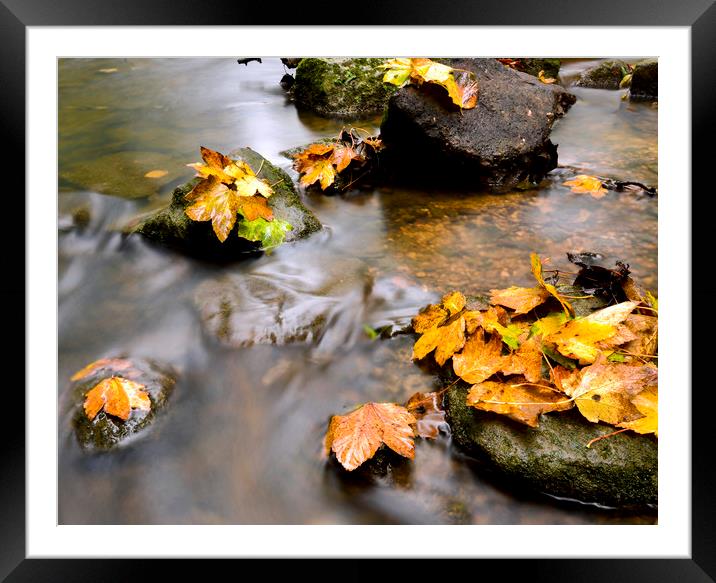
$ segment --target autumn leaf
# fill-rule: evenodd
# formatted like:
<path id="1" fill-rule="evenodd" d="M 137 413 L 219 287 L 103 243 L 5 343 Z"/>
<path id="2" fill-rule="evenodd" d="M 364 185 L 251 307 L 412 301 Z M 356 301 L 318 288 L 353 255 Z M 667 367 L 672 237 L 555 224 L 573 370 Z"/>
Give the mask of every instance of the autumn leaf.
<path id="1" fill-rule="evenodd" d="M 332 163 L 335 165 L 337 174 L 341 172 L 354 160 L 362 160 L 363 156 L 359 155 L 353 145 L 347 145 L 341 142 L 334 144 L 334 147 L 331 158 Z"/>
<path id="2" fill-rule="evenodd" d="M 294 155 L 294 167 L 301 176 L 300 181 L 302 186 L 307 187 L 318 182 L 324 191 L 334 183 L 337 175 L 344 171 L 354 161 L 361 163 L 366 160 L 365 154 L 373 155 L 383 146 L 379 138 L 358 138 L 355 132 L 351 131 L 342 131 L 337 140 L 331 143 L 315 143 Z M 368 152 L 365 147 L 366 143 L 370 147 Z"/>
<path id="3" fill-rule="evenodd" d="M 259 195 L 254 196 L 244 197 L 238 197 L 236 210 L 248 221 L 253 221 L 260 217 L 269 221 L 273 218 L 273 213 L 267 202 L 267 199 Z"/>
<path id="4" fill-rule="evenodd" d="M 558 330 L 570 319 L 568 315 L 563 312 L 554 312 L 533 322 L 531 329 L 531 335 L 539 335 L 543 337 L 547 337 Z"/>
<path id="5" fill-rule="evenodd" d="M 416 316 L 412 320 L 412 325 L 413 329 L 416 333 L 421 334 L 432 328 L 436 327 L 443 323 L 450 315 L 448 311 L 439 304 L 431 304 L 424 309 Z"/>
<path id="6" fill-rule="evenodd" d="M 373 456 L 382 443 L 401 456 L 414 459 L 414 426 L 418 421 L 405 407 L 390 403 L 367 403 L 349 414 L 342 416 L 332 416 L 324 442 L 326 450 L 334 452 L 338 460 L 345 469 L 351 472 Z"/>
<path id="7" fill-rule="evenodd" d="M 623 422 L 618 424 L 619 427 L 630 429 L 638 433 L 643 434 L 653 433 L 658 436 L 658 389 L 654 386 L 650 386 L 632 398 L 632 403 L 644 417 L 631 421 Z"/>
<path id="8" fill-rule="evenodd" d="M 567 395 L 573 397 L 578 408 L 584 417 L 593 422 L 601 421 L 614 425 L 638 420 L 644 416 L 632 401 L 635 396 L 650 386 L 655 386 L 657 382 L 657 368 L 651 364 L 637 365 L 622 363 L 609 363 L 603 354 L 595 363 L 582 369 L 578 374 L 579 382 L 562 383 Z"/>
<path id="9" fill-rule="evenodd" d="M 87 392 L 84 403 L 84 411 L 89 419 L 93 420 L 102 409 L 108 414 L 126 421 L 129 417 L 132 409 L 147 411 L 151 410 L 151 402 L 149 396 L 145 391 L 145 385 L 117 376 L 114 376 L 101 381 Z"/>
<path id="10" fill-rule="evenodd" d="M 554 285 L 546 283 L 543 276 L 542 267 L 542 263 L 539 256 L 535 253 L 531 253 L 530 258 L 531 260 L 532 272 L 539 285 L 560 302 L 566 314 L 574 317 L 574 311 L 570 303 L 565 300 L 558 292 Z"/>
<path id="11" fill-rule="evenodd" d="M 545 302 L 550 297 L 550 293 L 546 289 L 539 287 L 527 288 L 514 286 L 504 289 L 490 290 L 490 300 L 492 304 L 496 304 L 507 307 L 514 310 L 515 315 L 524 314 Z"/>
<path id="12" fill-rule="evenodd" d="M 413 348 L 413 353 L 412 358 L 415 360 L 421 360 L 435 349 L 435 359 L 438 364 L 442 366 L 445 362 L 457 352 L 461 350 L 465 344 L 465 319 L 462 315 L 454 320 L 444 325 L 428 329 L 416 342 Z"/>
<path id="13" fill-rule="evenodd" d="M 395 58 L 379 66 L 386 70 L 382 81 L 401 87 L 411 82 L 417 85 L 424 83 L 431 83 L 439 85 L 446 89 L 453 103 L 463 109 L 471 109 L 476 106 L 479 86 L 476 77 L 471 71 L 459 70 L 426 58 Z"/>
<path id="14" fill-rule="evenodd" d="M 309 186 L 318 181 L 324 191 L 335 181 L 336 171 L 330 158 L 315 158 L 310 165 L 303 165 L 304 173 L 300 179 L 300 184 L 305 187 Z"/>
<path id="15" fill-rule="evenodd" d="M 578 175 L 573 179 L 563 183 L 566 186 L 570 186 L 572 192 L 579 193 L 587 193 L 596 198 L 601 198 L 607 194 L 607 189 L 603 188 L 603 182 L 596 177 L 587 175 Z"/>
<path id="16" fill-rule="evenodd" d="M 436 439 L 439 435 L 439 427 L 445 423 L 445 413 L 442 407 L 442 392 L 436 392 L 422 393 L 418 392 L 411 396 L 405 406 L 410 413 L 414 416 L 417 421 L 416 428 L 417 434 L 423 438 Z"/>
<path id="17" fill-rule="evenodd" d="M 658 317 L 639 314 L 630 314 L 626 319 L 624 324 L 636 337 L 620 347 L 624 351 L 631 354 L 643 357 L 647 357 L 655 355 L 658 347 Z"/>
<path id="18" fill-rule="evenodd" d="M 186 208 L 185 212 L 193 221 L 211 221 L 213 229 L 219 241 L 224 242 L 227 238 L 236 221 L 239 204 L 239 197 L 235 190 L 230 189 L 214 175 L 207 177 L 198 197 L 193 199 L 194 204 Z"/>
<path id="19" fill-rule="evenodd" d="M 552 84 L 556 82 L 556 78 L 547 78 L 545 77 L 544 70 L 540 70 L 538 74 L 538 78 L 542 83 L 547 84 Z"/>
<path id="20" fill-rule="evenodd" d="M 467 394 L 467 404 L 477 409 L 505 415 L 514 420 L 525 424 L 531 427 L 537 427 L 539 415 L 546 412 L 567 410 L 573 407 L 574 403 L 558 392 L 545 387 L 522 382 L 518 378 L 505 382 L 486 381 L 472 386 Z"/>
<path id="21" fill-rule="evenodd" d="M 99 370 L 108 369 L 114 372 L 125 371 L 135 373 L 137 372 L 130 360 L 121 358 L 102 358 L 91 363 L 86 366 L 72 375 L 70 380 L 74 382 L 89 377 Z"/>
<path id="22" fill-rule="evenodd" d="M 275 219 L 269 221 L 261 217 L 254 220 L 246 220 L 242 221 L 238 224 L 237 231 L 238 236 L 250 241 L 261 242 L 262 248 L 267 249 L 280 245 L 285 241 L 286 233 L 293 229 L 292 225 L 286 221 Z"/>
<path id="23" fill-rule="evenodd" d="M 541 379 L 543 354 L 541 348 L 541 344 L 533 337 L 522 343 L 519 348 L 507 356 L 503 357 L 503 363 L 501 372 L 507 375 L 519 374 L 524 375 L 527 381 L 535 383 Z"/>
<path id="24" fill-rule="evenodd" d="M 154 170 L 147 172 L 144 176 L 145 178 L 149 178 L 154 179 L 161 178 L 167 175 L 169 171 L 163 170 L 161 170 L 157 169 L 159 170 Z"/>
<path id="25" fill-rule="evenodd" d="M 464 344 L 463 351 L 453 356 L 453 369 L 456 375 L 468 383 L 473 384 L 482 382 L 501 370 L 505 362 L 502 353 L 502 342 L 498 336 L 491 336 L 486 342 L 484 330 L 480 327 Z"/>

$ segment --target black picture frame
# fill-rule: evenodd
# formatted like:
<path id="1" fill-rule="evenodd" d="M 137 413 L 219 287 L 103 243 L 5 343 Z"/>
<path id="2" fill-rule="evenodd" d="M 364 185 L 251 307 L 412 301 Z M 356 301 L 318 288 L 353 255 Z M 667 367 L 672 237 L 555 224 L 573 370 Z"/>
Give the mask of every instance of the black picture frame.
<path id="1" fill-rule="evenodd" d="M 687 183 L 680 193 L 661 192 L 661 196 L 680 196 L 692 209 L 692 272 L 698 275 L 692 285 L 692 306 L 708 307 L 710 278 L 698 274 L 708 272 L 708 211 L 698 208 L 706 195 L 713 149 L 716 46 L 716 7 L 713 0 L 684 0 L 669 2 L 653 0 L 561 0 L 548 3 L 523 0 L 478 1 L 458 0 L 445 5 L 432 0 L 402 0 L 393 2 L 366 0 L 352 4 L 344 14 L 337 11 L 336 3 L 312 0 L 310 10 L 267 10 L 263 3 L 169 0 L 0 0 L 0 42 L 3 47 L 0 69 L 3 92 L 2 118 L 4 159 L 15 163 L 25 156 L 25 88 L 26 26 L 146 25 L 330 25 L 452 25 L 682 26 L 691 28 L 692 102 L 692 192 L 704 191 L 702 197 L 689 197 Z M 692 390 L 692 550 L 690 559 L 593 559 L 487 560 L 469 568 L 477 577 L 498 568 L 501 580 L 630 582 L 650 581 L 716 581 L 716 508 L 713 495 L 716 479 L 710 446 L 714 441 L 708 395 L 714 390 L 703 382 L 696 388 L 697 375 L 690 378 L 691 363 L 684 363 L 684 391 Z M 122 581 L 156 576 L 155 571 L 177 566 L 175 561 L 124 560 L 110 559 L 76 560 L 25 559 L 25 402 L 16 399 L 0 424 L 0 529 L 0 576 L 10 581 Z M 14 218 L 1 228 L 5 277 L 1 290 L 6 330 L 13 330 L 6 355 L 10 377 L 6 392 L 25 384 L 23 368 L 14 363 L 25 362 L 25 314 L 33 308 L 25 299 L 25 253 L 19 253 L 18 243 L 26 238 L 24 199 L 14 193 L 26 192 L 23 173 L 6 177 L 11 190 L 6 191 L 5 212 Z M 382 563 L 378 572 L 372 560 L 358 562 L 350 571 L 350 579 L 386 576 L 391 568 Z M 181 562 L 183 576 L 201 573 L 203 580 L 208 572 L 205 560 L 200 564 Z M 692 336 L 693 362 L 706 362 L 707 343 L 698 344 Z M 315 22 L 316 15 L 323 15 L 332 22 Z M 29 160 L 25 160 L 27 172 L 33 171 Z"/>

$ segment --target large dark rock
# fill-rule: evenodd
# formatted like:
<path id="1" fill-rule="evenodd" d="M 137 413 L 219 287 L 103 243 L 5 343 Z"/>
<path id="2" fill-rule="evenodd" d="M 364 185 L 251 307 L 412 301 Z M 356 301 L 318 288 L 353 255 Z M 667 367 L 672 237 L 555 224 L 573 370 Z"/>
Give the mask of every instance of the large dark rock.
<path id="1" fill-rule="evenodd" d="M 218 261 L 236 259 L 261 250 L 261 245 L 241 238 L 237 235 L 237 225 L 233 228 L 227 239 L 222 244 L 217 238 L 213 231 L 210 221 L 199 222 L 191 220 L 185 213 L 188 204 L 184 196 L 195 186 L 197 178 L 175 189 L 170 205 L 130 224 L 126 230 L 130 234 L 137 233 L 154 242 L 195 257 Z M 272 209 L 275 218 L 286 221 L 294 228 L 286 234 L 286 242 L 302 239 L 323 228 L 317 218 L 303 204 L 293 185 L 291 178 L 281 169 L 273 165 L 251 148 L 241 148 L 230 153 L 229 157 L 246 161 L 256 171 L 261 168 L 260 177 L 273 185 L 274 193 L 267 202 Z"/>
<path id="2" fill-rule="evenodd" d="M 625 61 L 617 60 L 608 60 L 586 70 L 580 76 L 575 85 L 583 87 L 602 89 L 619 89 L 622 80 L 626 73 L 628 66 Z"/>
<path id="3" fill-rule="evenodd" d="M 635 65 L 630 87 L 630 100 L 658 100 L 658 62 L 655 60 L 648 60 Z"/>
<path id="4" fill-rule="evenodd" d="M 309 110 L 321 116 L 330 117 L 359 119 L 383 113 L 389 98 L 395 89 L 393 85 L 382 83 L 383 72 L 379 67 L 385 60 L 372 58 L 304 58 L 298 63 L 292 92 L 298 107 Z"/>
<path id="5" fill-rule="evenodd" d="M 78 442 L 85 451 L 106 451 L 125 443 L 131 438 L 144 431 L 152 424 L 165 407 L 174 387 L 176 380 L 175 372 L 170 367 L 154 361 L 141 359 L 117 359 L 116 362 L 131 362 L 131 368 L 117 367 L 109 364 L 96 370 L 88 376 L 74 383 L 70 390 L 70 400 L 74 411 L 72 422 Z M 126 421 L 100 411 L 94 419 L 90 420 L 84 412 L 83 404 L 87 393 L 102 380 L 114 376 L 121 376 L 142 384 L 150 397 L 151 407 L 150 411 L 133 410 Z"/>
<path id="6" fill-rule="evenodd" d="M 571 107 L 577 98 L 560 86 L 542 83 L 533 76 L 510 69 L 494 59 L 448 59 L 442 61 L 456 68 L 467 69 L 475 73 L 480 86 L 477 106 L 469 110 L 461 110 L 453 105 L 444 89 L 427 83 L 419 87 L 410 85 L 398 90 L 389 102 L 388 110 L 381 126 L 381 132 L 393 177 L 399 180 L 401 176 L 424 182 L 435 179 L 473 190 L 482 185 L 498 190 L 506 190 L 526 181 L 536 183 L 557 165 L 557 147 L 548 139 L 553 123 Z"/>
<path id="7" fill-rule="evenodd" d="M 588 422 L 576 410 L 541 415 L 538 428 L 531 428 L 492 413 L 478 411 L 466 405 L 467 386 L 453 386 L 446 395 L 445 402 L 454 443 L 468 455 L 484 462 L 509 481 L 553 496 L 613 507 L 645 508 L 657 504 L 657 474 L 658 449 L 656 438 L 625 432 L 602 440 L 587 448 L 586 444 L 591 440 L 614 431 L 614 427 Z"/>

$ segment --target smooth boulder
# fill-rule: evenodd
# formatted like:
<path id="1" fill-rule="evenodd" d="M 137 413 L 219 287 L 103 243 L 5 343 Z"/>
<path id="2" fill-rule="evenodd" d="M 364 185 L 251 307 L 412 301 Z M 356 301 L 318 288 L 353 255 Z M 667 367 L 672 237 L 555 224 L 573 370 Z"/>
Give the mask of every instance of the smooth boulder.
<path id="1" fill-rule="evenodd" d="M 601 89 L 620 89 L 620 84 L 628 69 L 628 65 L 625 61 L 617 60 L 608 60 L 586 70 L 581 74 L 575 85 L 582 87 Z"/>
<path id="2" fill-rule="evenodd" d="M 626 432 L 596 442 L 589 449 L 585 446 L 590 440 L 614 432 L 614 427 L 588 422 L 575 410 L 541 415 L 538 428 L 528 427 L 496 414 L 476 410 L 466 405 L 467 385 L 451 387 L 446 395 L 445 403 L 454 443 L 468 455 L 483 462 L 508 481 L 552 496 L 612 507 L 635 508 L 652 508 L 657 505 L 658 447 L 655 437 Z"/>
<path id="3" fill-rule="evenodd" d="M 385 60 L 373 58 L 304 58 L 298 64 L 295 75 L 295 81 L 291 90 L 297 106 L 324 117 L 329 117 L 359 119 L 379 115 L 383 112 L 395 87 L 382 82 L 383 72 L 379 67 Z"/>
<path id="4" fill-rule="evenodd" d="M 381 126 L 381 136 L 385 145 L 391 175 L 394 179 L 447 184 L 466 190 L 474 190 L 482 186 L 497 191 L 509 190 L 520 184 L 539 182 L 548 172 L 557 166 L 557 147 L 548 139 L 555 120 L 563 116 L 575 101 L 576 97 L 559 85 L 543 83 L 533 76 L 510 69 L 494 59 L 448 59 L 442 61 L 457 69 L 473 71 L 479 83 L 479 94 L 476 108 L 463 111 L 454 105 L 443 88 L 433 84 L 409 85 L 400 89 L 391 97 L 386 115 Z"/>
<path id="5" fill-rule="evenodd" d="M 185 212 L 189 204 L 184 197 L 196 184 L 197 178 L 174 190 L 170 204 L 146 217 L 136 220 L 125 229 L 130 234 L 138 234 L 156 243 L 189 255 L 204 259 L 221 261 L 238 259 L 262 250 L 261 245 L 239 237 L 237 233 L 238 220 L 225 242 L 220 242 L 213 231 L 210 221 L 197 222 L 190 219 Z M 286 221 L 292 225 L 292 230 L 288 231 L 285 241 L 289 242 L 304 238 L 321 229 L 321 224 L 312 212 L 304 206 L 289 176 L 281 169 L 275 166 L 251 148 L 242 148 L 231 152 L 228 156 L 233 159 L 241 159 L 248 163 L 256 172 L 261 169 L 259 176 L 273 186 L 274 194 L 267 200 L 275 218 Z"/>

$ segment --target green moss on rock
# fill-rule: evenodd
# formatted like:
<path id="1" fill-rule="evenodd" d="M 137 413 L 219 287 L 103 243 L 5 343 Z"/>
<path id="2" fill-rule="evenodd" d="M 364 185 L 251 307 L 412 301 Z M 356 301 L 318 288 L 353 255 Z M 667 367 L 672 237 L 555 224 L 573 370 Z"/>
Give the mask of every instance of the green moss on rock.
<path id="1" fill-rule="evenodd" d="M 576 83 L 577 86 L 602 89 L 619 89 L 620 83 L 627 68 L 627 63 L 620 60 L 609 60 L 603 62 L 596 66 L 584 71 Z"/>
<path id="2" fill-rule="evenodd" d="M 561 67 L 561 60 L 552 58 L 520 58 L 519 60 L 521 65 L 520 70 L 537 77 L 540 71 L 544 71 L 544 76 L 548 78 L 557 78 Z"/>
<path id="3" fill-rule="evenodd" d="M 627 432 L 599 441 L 587 449 L 586 444 L 593 439 L 612 432 L 614 427 L 587 422 L 576 410 L 541 415 L 538 428 L 531 428 L 492 413 L 479 411 L 466 405 L 467 385 L 452 387 L 446 395 L 445 403 L 454 443 L 468 455 L 484 462 L 510 481 L 553 496 L 613 507 L 643 508 L 657 505 L 657 474 L 658 446 L 655 438 Z"/>
<path id="4" fill-rule="evenodd" d="M 298 106 L 309 110 L 321 116 L 357 119 L 382 114 L 391 95 L 395 91 L 395 87 L 382 81 L 383 71 L 377 67 L 385 60 L 372 58 L 306 58 L 301 60 L 296 70 L 295 83 L 292 88 L 293 95 Z"/>
<path id="5" fill-rule="evenodd" d="M 190 219 L 185 212 L 188 205 L 185 196 L 196 184 L 197 178 L 174 190 L 170 205 L 153 213 L 149 216 L 134 222 L 125 229 L 128 234 L 139 234 L 156 243 L 199 258 L 215 260 L 228 260 L 237 259 L 262 250 L 261 245 L 239 237 L 237 233 L 238 220 L 224 244 L 218 240 L 209 221 L 197 222 Z M 302 239 L 321 229 L 322 225 L 311 211 L 304 206 L 288 174 L 250 148 L 242 148 L 229 153 L 229 157 L 244 160 L 256 171 L 261 170 L 259 177 L 273 185 L 274 194 L 269 198 L 269 205 L 272 209 L 275 218 L 290 223 L 293 229 L 287 233 L 286 242 Z"/>

